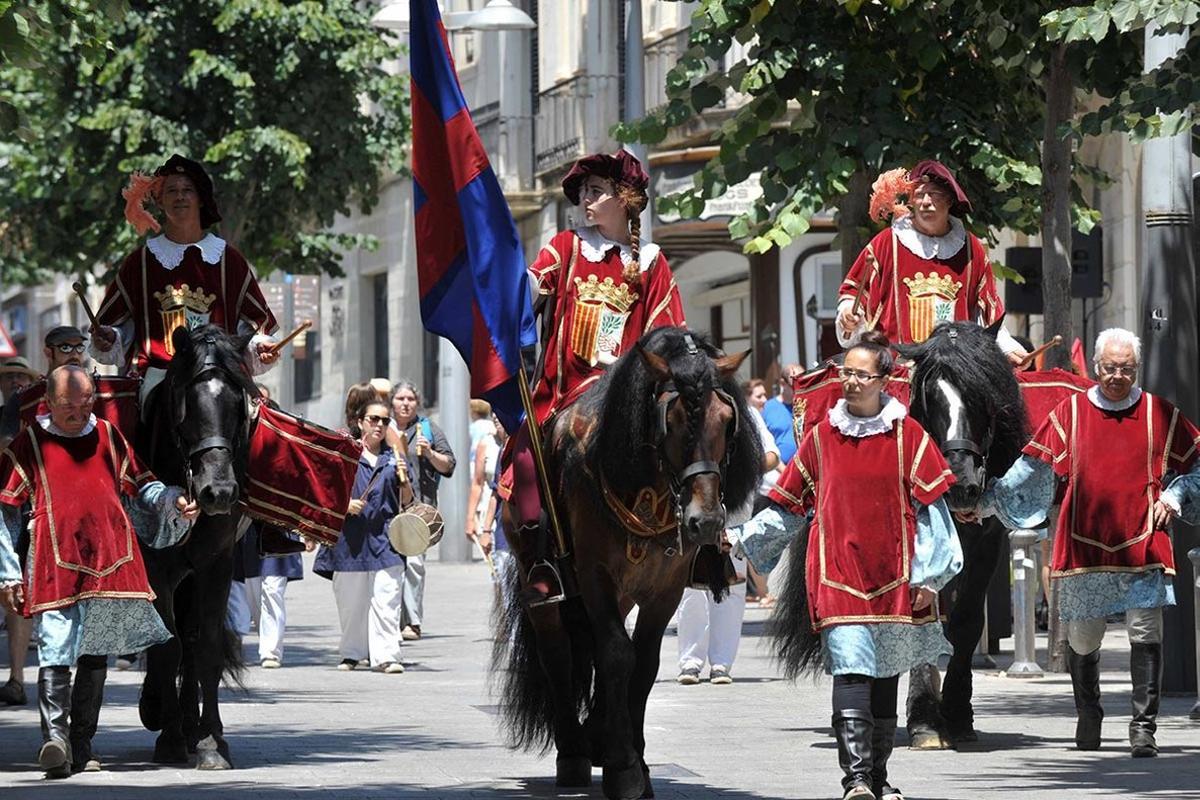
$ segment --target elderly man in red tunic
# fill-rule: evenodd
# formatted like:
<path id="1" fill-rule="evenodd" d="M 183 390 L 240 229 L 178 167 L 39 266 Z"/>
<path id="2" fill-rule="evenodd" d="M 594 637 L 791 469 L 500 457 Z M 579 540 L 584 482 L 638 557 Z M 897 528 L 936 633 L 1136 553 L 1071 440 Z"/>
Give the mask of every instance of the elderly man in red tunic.
<path id="1" fill-rule="evenodd" d="M 880 329 L 893 344 L 922 343 L 940 322 L 973 321 L 989 327 L 1004 318 L 1004 308 L 983 243 L 966 229 L 959 217 L 973 208 L 951 171 L 938 161 L 924 160 L 904 176 L 900 169 L 884 174 L 876 184 L 871 214 L 879 219 L 894 216 L 889 227 L 875 236 L 859 255 L 840 288 L 836 331 L 840 345 L 846 348 L 857 341 L 865 330 Z M 1023 348 L 1001 327 L 996 341 L 1015 365 L 1026 354 Z M 895 202 L 901 194 L 906 196 L 912 208 Z"/>
<path id="2" fill-rule="evenodd" d="M 254 334 L 246 355 L 251 374 L 261 374 L 279 358 L 270 346 L 276 322 L 257 283 L 254 272 L 240 252 L 214 233 L 204 231 L 220 221 L 211 178 L 200 164 L 176 153 L 151 176 L 134 175 L 125 191 L 127 218 L 141 234 L 163 227 L 142 205 L 148 197 L 163 211 L 166 229 L 129 255 L 108 287 L 97 315 L 100 326 L 93 331 L 93 356 L 98 363 L 123 365 L 144 375 L 143 397 L 155 387 L 173 356 L 172 333 L 181 326 L 190 329 L 211 323 L 233 334 Z"/>
<path id="3" fill-rule="evenodd" d="M 50 413 L 22 431 L 0 457 L 0 473 L 8 476 L 0 495 L 0 604 L 33 617 L 39 640 L 39 706 L 44 735 L 38 762 L 49 777 L 67 777 L 74 771 L 101 769 L 91 747 L 103 698 L 107 656 L 137 651 L 171 638 L 152 604 L 153 599 L 137 538 L 156 548 L 173 545 L 186 534 L 199 509 L 184 499 L 182 489 L 166 487 L 142 469 L 120 431 L 91 412 L 95 385 L 86 371 L 77 366 L 62 366 L 48 376 Z M 19 506 L 32 503 L 32 535 L 24 575 L 14 548 L 20 526 Z M 71 668 L 77 665 L 76 681 L 72 689 Z"/>
<path id="4" fill-rule="evenodd" d="M 1128 330 L 1108 329 L 1099 334 L 1095 348 L 1095 364 L 1099 385 L 1064 399 L 1048 416 L 1013 467 L 983 494 L 981 514 L 996 513 L 1011 528 L 1031 528 L 1044 520 L 1055 497 L 1056 483 L 1066 483 L 1054 544 L 1051 578 L 1059 583 L 1060 614 L 1067 627 L 1069 665 L 1077 710 L 1076 743 L 1081 750 L 1100 747 L 1103 710 L 1100 703 L 1099 652 L 1109 614 L 1124 613 L 1131 646 L 1132 712 L 1129 735 L 1133 757 L 1152 757 L 1158 753 L 1155 738 L 1162 663 L 1162 607 L 1176 603 L 1171 580 L 1175 567 L 1168 527 L 1174 517 L 1200 518 L 1196 503 L 1200 496 L 1199 429 L 1168 402 L 1136 386 L 1141 341 Z"/>

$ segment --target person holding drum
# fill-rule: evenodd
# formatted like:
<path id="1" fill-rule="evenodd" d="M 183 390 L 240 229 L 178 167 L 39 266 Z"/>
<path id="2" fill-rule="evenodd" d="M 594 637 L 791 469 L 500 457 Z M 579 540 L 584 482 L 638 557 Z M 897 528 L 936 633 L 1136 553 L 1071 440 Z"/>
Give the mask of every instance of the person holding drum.
<path id="1" fill-rule="evenodd" d="M 349 671 L 363 664 L 387 674 L 402 674 L 400 617 L 406 558 L 393 551 L 387 535 L 390 522 L 411 499 L 411 481 L 399 479 L 406 467 L 385 444 L 385 435 L 390 419 L 389 407 L 381 401 L 366 404 L 356 424 L 361 431 L 360 442 L 363 448 L 342 534 L 335 547 L 322 546 L 314 563 L 314 573 L 332 580 L 341 627 L 339 670 Z"/>

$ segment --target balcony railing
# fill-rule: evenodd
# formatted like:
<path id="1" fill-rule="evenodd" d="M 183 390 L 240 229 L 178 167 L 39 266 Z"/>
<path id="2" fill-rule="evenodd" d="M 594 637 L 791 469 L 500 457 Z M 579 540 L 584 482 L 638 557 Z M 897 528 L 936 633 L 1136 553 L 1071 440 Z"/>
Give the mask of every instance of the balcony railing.
<path id="1" fill-rule="evenodd" d="M 687 51 L 690 29 L 685 29 L 669 35 L 645 47 L 645 106 L 648 114 L 667 104 L 668 98 L 666 85 L 669 72 L 677 65 Z M 753 43 L 742 44 L 734 39 L 719 68 L 723 73 L 746 56 Z M 716 108 L 736 108 L 748 102 L 750 96 L 730 89 Z M 717 62 L 709 62 L 710 74 L 718 70 Z"/>
<path id="2" fill-rule="evenodd" d="M 615 76 L 585 74 L 566 80 L 540 93 L 536 118 L 535 169 L 538 173 L 548 172 L 574 160 L 597 147 L 607 138 L 607 121 L 615 119 L 617 114 L 619 79 Z"/>

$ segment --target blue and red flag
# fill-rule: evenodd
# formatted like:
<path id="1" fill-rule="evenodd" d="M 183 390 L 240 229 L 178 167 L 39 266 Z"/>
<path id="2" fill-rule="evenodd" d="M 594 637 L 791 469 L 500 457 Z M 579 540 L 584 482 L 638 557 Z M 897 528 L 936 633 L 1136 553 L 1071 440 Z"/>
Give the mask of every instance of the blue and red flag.
<path id="1" fill-rule="evenodd" d="M 517 380 L 522 348 L 534 345 L 537 339 L 523 248 L 510 211 L 473 122 L 458 81 L 436 0 L 410 0 L 412 111 L 415 232 L 421 311 L 425 329 L 451 340 L 471 370 L 471 397 L 487 400 L 508 431 L 515 432 L 523 412 Z"/>

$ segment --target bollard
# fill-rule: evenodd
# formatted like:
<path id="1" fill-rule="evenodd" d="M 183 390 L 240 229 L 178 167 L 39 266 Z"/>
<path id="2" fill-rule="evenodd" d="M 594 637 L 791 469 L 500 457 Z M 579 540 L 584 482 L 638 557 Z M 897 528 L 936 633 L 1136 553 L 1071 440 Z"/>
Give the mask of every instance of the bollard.
<path id="1" fill-rule="evenodd" d="M 1019 529 L 1010 532 L 1013 583 L 1012 590 L 1014 648 L 1014 661 L 1006 672 L 1007 677 L 1020 678 L 1042 677 L 1043 671 L 1036 660 L 1036 630 L 1035 607 L 1040 584 L 1037 553 L 1039 535 L 1037 531 Z"/>
<path id="2" fill-rule="evenodd" d="M 1192 720 L 1200 720 L 1200 546 L 1189 550 L 1188 555 L 1193 567 L 1194 604 L 1193 611 L 1197 633 L 1195 638 L 1197 660 L 1196 664 L 1197 676 L 1198 698 L 1189 715 Z"/>

